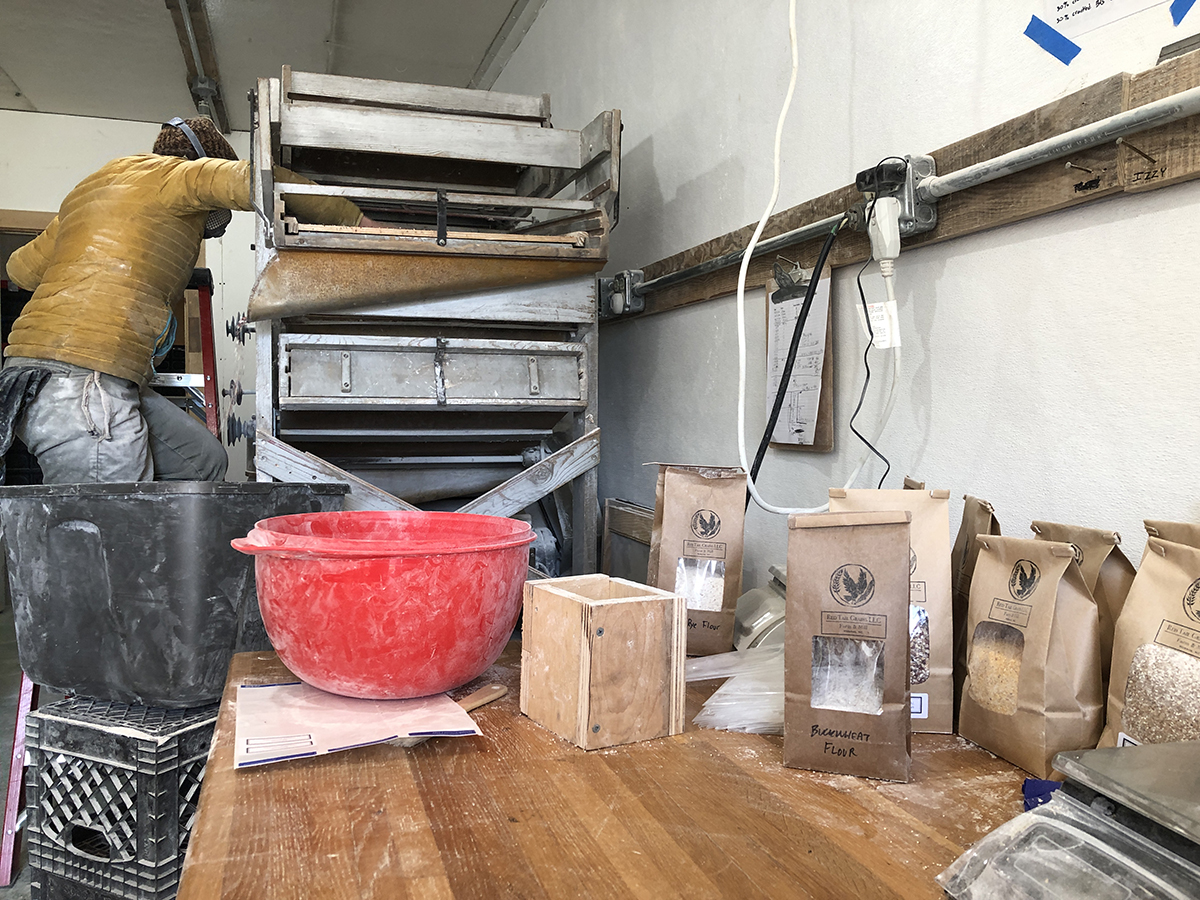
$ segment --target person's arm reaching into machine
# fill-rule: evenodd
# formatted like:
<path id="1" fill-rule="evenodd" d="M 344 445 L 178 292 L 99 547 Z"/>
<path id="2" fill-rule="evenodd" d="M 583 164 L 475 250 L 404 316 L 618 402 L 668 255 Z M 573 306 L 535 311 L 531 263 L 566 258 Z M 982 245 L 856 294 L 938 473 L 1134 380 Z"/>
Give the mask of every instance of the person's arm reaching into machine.
<path id="1" fill-rule="evenodd" d="M 250 180 L 250 163 L 246 161 L 206 158 L 192 161 L 181 159 L 165 177 L 159 192 L 159 200 L 176 213 L 191 213 L 214 209 L 252 210 Z M 285 194 L 289 210 L 302 221 L 320 224 L 357 226 L 363 221 L 363 214 L 355 204 L 345 198 L 313 195 Z M 277 165 L 273 170 L 275 181 L 283 183 L 314 184 L 309 180 Z"/>

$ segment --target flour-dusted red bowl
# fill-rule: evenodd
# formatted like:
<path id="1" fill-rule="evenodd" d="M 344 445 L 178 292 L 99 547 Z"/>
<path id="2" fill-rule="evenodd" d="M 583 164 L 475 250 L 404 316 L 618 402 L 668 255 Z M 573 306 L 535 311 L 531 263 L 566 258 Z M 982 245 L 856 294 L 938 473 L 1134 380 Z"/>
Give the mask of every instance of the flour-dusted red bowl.
<path id="1" fill-rule="evenodd" d="M 450 690 L 479 676 L 498 658 L 514 628 L 521 606 L 532 530 L 527 523 L 501 517 L 435 512 L 346 511 L 283 516 L 260 520 L 245 538 L 232 541 L 233 548 L 254 556 L 258 599 L 268 637 L 283 662 L 304 682 L 335 694 L 372 699 L 396 699 L 423 696 Z"/>

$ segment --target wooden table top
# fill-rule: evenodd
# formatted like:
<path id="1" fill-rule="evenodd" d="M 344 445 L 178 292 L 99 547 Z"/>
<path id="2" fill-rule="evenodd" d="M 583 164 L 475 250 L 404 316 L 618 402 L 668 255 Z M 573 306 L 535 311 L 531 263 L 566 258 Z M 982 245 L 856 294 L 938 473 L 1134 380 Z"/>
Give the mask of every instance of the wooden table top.
<path id="1" fill-rule="evenodd" d="M 681 735 L 585 753 L 518 713 L 520 644 L 513 642 L 495 666 L 455 697 L 491 681 L 508 685 L 507 696 L 474 712 L 483 736 L 434 739 L 412 749 L 378 746 L 239 771 L 233 769 L 236 684 L 273 682 L 290 675 L 273 653 L 245 653 L 233 657 L 178 896 L 180 900 L 307 898 L 681 898 L 942 898 L 934 878 L 973 842 L 1020 812 L 1023 772 L 956 736 L 913 735 L 912 782 L 900 784 L 784 768 L 781 738 L 690 728 Z M 712 685 L 689 689 L 689 722 Z"/>

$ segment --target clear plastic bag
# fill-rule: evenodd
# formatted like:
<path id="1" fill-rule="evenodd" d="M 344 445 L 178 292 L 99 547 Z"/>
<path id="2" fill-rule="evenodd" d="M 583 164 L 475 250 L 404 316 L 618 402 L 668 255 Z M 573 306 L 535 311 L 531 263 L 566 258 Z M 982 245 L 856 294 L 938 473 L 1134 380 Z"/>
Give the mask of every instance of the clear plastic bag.
<path id="1" fill-rule="evenodd" d="M 878 715 L 883 711 L 884 672 L 883 641 L 813 635 L 812 640 L 812 689 L 810 702 L 812 707 Z"/>
<path id="2" fill-rule="evenodd" d="M 701 681 L 719 678 L 728 679 L 706 702 L 693 721 L 695 725 L 714 729 L 755 733 L 782 734 L 784 714 L 784 656 L 782 644 L 768 647 L 736 651 L 688 660 L 685 672 L 686 681 Z"/>
<path id="3" fill-rule="evenodd" d="M 723 608 L 725 584 L 725 562 L 720 560 L 680 557 L 677 564 L 675 590 L 685 598 L 687 609 L 712 612 L 720 612 Z"/>

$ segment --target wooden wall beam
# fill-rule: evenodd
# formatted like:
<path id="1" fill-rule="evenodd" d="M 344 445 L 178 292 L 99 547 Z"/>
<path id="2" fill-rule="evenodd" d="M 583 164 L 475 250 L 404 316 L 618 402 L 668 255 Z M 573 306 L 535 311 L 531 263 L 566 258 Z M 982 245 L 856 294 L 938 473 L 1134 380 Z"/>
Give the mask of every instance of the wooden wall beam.
<path id="1" fill-rule="evenodd" d="M 35 235 L 41 233 L 48 226 L 55 216 L 54 212 L 48 212 L 21 210 L 8 210 L 0 209 L 0 232 L 26 233 Z"/>
<path id="2" fill-rule="evenodd" d="M 932 231 L 904 241 L 903 246 L 912 248 L 945 241 L 1094 201 L 1119 193 L 1151 190 L 1200 177 L 1200 115 L 1132 136 L 1123 145 L 1106 144 L 942 198 L 938 205 L 938 226 Z M 1161 98 L 1200 85 L 1200 51 L 1194 51 L 1137 75 L 1117 74 L 1063 98 L 933 152 L 939 176 Z M 731 294 L 736 290 L 738 265 L 647 294 L 644 316 Z M 851 184 L 773 215 L 762 236 L 772 237 L 844 211 L 862 198 Z M 643 267 L 647 281 L 746 247 L 756 225 L 752 224 Z M 865 262 L 870 248 L 864 233 L 842 233 L 828 259 L 833 267 Z M 761 289 L 770 277 L 774 256 L 766 255 L 751 262 L 746 287 Z M 812 240 L 781 251 L 785 257 L 813 267 L 823 240 Z"/>

